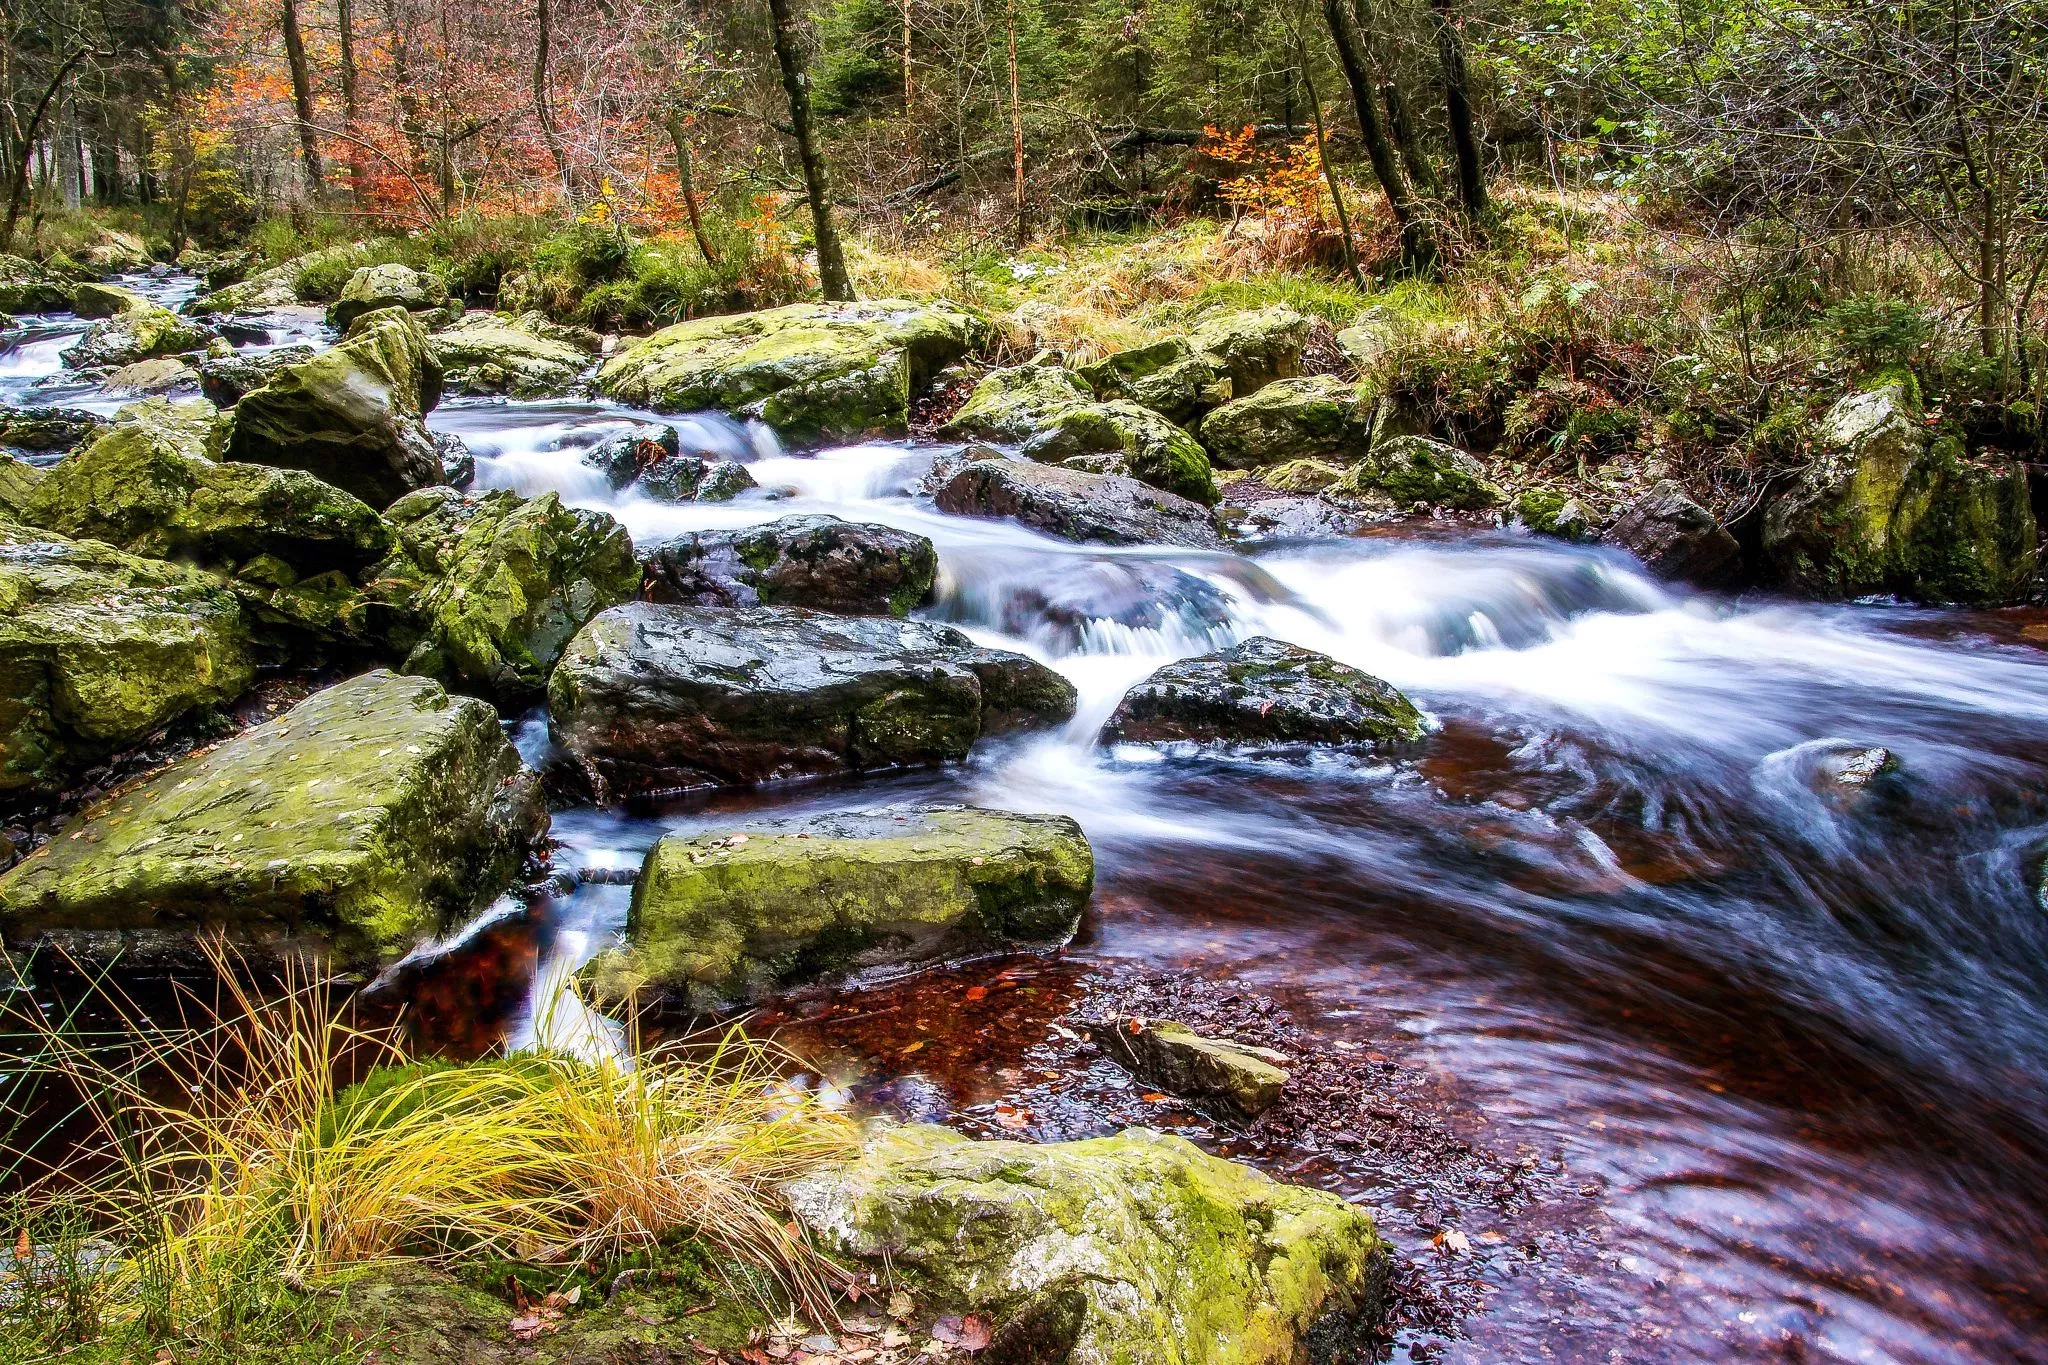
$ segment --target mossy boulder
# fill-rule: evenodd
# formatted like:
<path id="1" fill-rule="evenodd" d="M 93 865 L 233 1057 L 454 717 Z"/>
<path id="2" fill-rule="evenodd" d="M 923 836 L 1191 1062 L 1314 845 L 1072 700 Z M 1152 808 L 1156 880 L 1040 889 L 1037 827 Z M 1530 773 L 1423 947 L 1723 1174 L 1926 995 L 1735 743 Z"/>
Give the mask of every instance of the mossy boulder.
<path id="1" fill-rule="evenodd" d="M 230 460 L 304 469 L 382 509 L 409 492 L 441 482 L 442 461 L 422 418 L 439 400 L 443 376 L 420 324 L 404 309 L 392 308 L 362 316 L 342 343 L 301 363 L 285 367 L 238 402 L 225 453 Z"/>
<path id="2" fill-rule="evenodd" d="M 1337 465 L 1316 459 L 1295 459 L 1263 468 L 1255 476 L 1260 484 L 1279 493 L 1298 495 L 1314 495 L 1333 487 L 1342 480 L 1345 470 Z"/>
<path id="3" fill-rule="evenodd" d="M 25 521 L 76 538 L 91 538 L 153 557 L 179 559 L 228 570 L 256 556 L 273 556 L 301 574 L 357 569 L 380 558 L 390 548 L 390 532 L 375 511 L 358 499 L 302 471 L 209 460 L 159 426 L 121 423 L 53 468 L 39 484 L 24 509 Z"/>
<path id="4" fill-rule="evenodd" d="M 1092 852 L 1077 823 L 1069 818 L 946 806 L 835 814 L 659 840 L 648 853 L 636 884 L 628 925 L 628 947 L 601 960 L 595 971 L 603 993 L 617 996 L 653 989 L 679 991 L 700 1007 L 717 1007 L 762 998 L 780 989 L 868 969 L 904 967 L 970 952 L 1063 945 L 1077 927 L 1094 881 Z"/>
<path id="5" fill-rule="evenodd" d="M 550 725 L 555 741 L 584 771 L 600 796 L 753 783 L 962 759 L 982 735 L 1021 724 L 1057 724 L 1073 714 L 1076 693 L 1057 673 L 1020 655 L 983 649 L 952 627 L 888 617 L 847 617 L 790 608 L 762 607 L 738 610 L 634 602 L 598 614 L 571 642 L 549 681 Z"/>
<path id="6" fill-rule="evenodd" d="M 1349 465 L 1369 454 L 1376 397 L 1365 387 L 1324 374 L 1277 380 L 1210 413 L 1202 422 L 1199 434 L 1212 462 L 1221 467 L 1247 469 L 1306 459 L 1321 459 Z"/>
<path id="7" fill-rule="evenodd" d="M 0 453 L 0 520 L 21 520 L 22 511 L 37 485 L 46 475 L 47 470 L 12 455 Z"/>
<path id="8" fill-rule="evenodd" d="M 364 251 L 360 244 L 341 244 L 305 254 L 241 278 L 237 282 L 216 287 L 210 272 L 208 282 L 213 291 L 194 301 L 192 311 L 202 314 L 252 312 L 291 307 L 301 302 L 300 281 L 310 276 L 326 276 L 342 270 L 352 274 L 353 268 L 362 262 Z"/>
<path id="9" fill-rule="evenodd" d="M 1592 527 L 1583 506 L 1576 497 L 1557 489 L 1538 486 L 1524 489 L 1514 496 L 1511 506 L 1513 518 L 1530 532 L 1566 541 L 1581 541 L 1591 538 Z"/>
<path id="10" fill-rule="evenodd" d="M 515 315 L 500 313 L 473 313 L 431 336 L 430 343 L 445 372 L 447 385 L 452 391 L 469 394 L 501 394 L 518 398 L 557 396 L 574 390 L 594 364 L 599 342 L 594 334 L 550 322 L 538 311 Z"/>
<path id="11" fill-rule="evenodd" d="M 323 689 L 279 717 L 104 799 L 64 836 L 0 880 L 0 927 L 13 944 L 51 933 L 98 954 L 116 946 L 167 946 L 209 927 L 269 947 L 329 952 L 343 965 L 383 961 L 473 913 L 505 889 L 547 823 L 537 784 L 506 738 L 494 711 L 483 702 L 450 696 L 433 681 L 378 671 Z"/>
<path id="12" fill-rule="evenodd" d="M 1251 1168 L 1208 1155 L 1184 1139 L 1133 1127 L 1112 1137 L 1044 1144 L 972 1141 L 942 1127 L 876 1124 L 857 1160 L 791 1181 L 784 1190 L 794 1213 L 830 1253 L 890 1269 L 926 1301 L 991 1319 L 993 1358 L 1127 1365 L 1282 1365 L 1353 1357 L 1383 1312 L 1390 1254 L 1367 1211 L 1323 1191 L 1278 1183 Z"/>
<path id="13" fill-rule="evenodd" d="M 1176 1021 L 1132 1016 L 1119 1016 L 1089 1023 L 1087 1031 L 1104 1053 L 1145 1082 L 1173 1094 L 1215 1107 L 1236 1121 L 1249 1122 L 1278 1103 L 1290 1078 L 1283 1065 L 1288 1059 L 1276 1050 L 1205 1036 Z"/>
<path id="14" fill-rule="evenodd" d="M 1233 396 L 1229 377 L 1217 358 L 1198 351 L 1185 337 L 1175 337 L 1122 351 L 1080 368 L 1079 373 L 1099 398 L 1125 398 L 1155 411 L 1176 423 L 1190 427 L 1209 411 L 1229 402 Z"/>
<path id="15" fill-rule="evenodd" d="M 996 370 L 985 376 L 942 433 L 952 439 L 1018 443 L 1025 457 L 1048 463 L 1077 462 L 1095 456 L 1113 456 L 1116 467 L 1113 471 L 1196 502 L 1212 505 L 1218 498 L 1207 454 L 1191 435 L 1150 409 L 1126 400 L 1097 401 L 1087 383 L 1076 373 L 1054 364 L 1037 361 L 1026 365 Z"/>
<path id="16" fill-rule="evenodd" d="M 71 369 L 116 368 L 149 359 L 202 349 L 213 334 L 204 324 L 138 298 L 133 306 L 95 322 L 63 356 L 63 364 Z"/>
<path id="17" fill-rule="evenodd" d="M 600 369 L 597 387 L 610 398 L 663 411 L 721 409 L 765 421 L 786 439 L 802 442 L 850 439 L 869 434 L 901 435 L 907 428 L 910 403 L 937 370 L 986 343 L 990 326 L 982 316 L 951 305 L 880 300 L 857 303 L 803 303 L 739 316 L 705 318 L 677 324 L 624 348 Z"/>
<path id="18" fill-rule="evenodd" d="M 1349 468 L 1331 491 L 1335 495 L 1369 500 L 1383 499 L 1401 508 L 1441 508 L 1476 512 L 1504 502 L 1505 493 L 1487 478 L 1485 467 L 1476 457 L 1443 442 L 1420 436 L 1399 436 L 1376 441 L 1368 456 Z"/>
<path id="19" fill-rule="evenodd" d="M 70 289 L 34 262 L 13 254 L 0 254 L 0 312 L 11 314 L 58 312 L 70 307 Z"/>
<path id="20" fill-rule="evenodd" d="M 1265 637 L 1254 637 L 1228 649 L 1166 665 L 1127 692 L 1101 733 L 1104 742 L 1261 742 L 1336 745 L 1367 748 L 1414 743 L 1428 732 L 1423 716 L 1401 692 L 1383 680 L 1317 652 Z"/>
<path id="21" fill-rule="evenodd" d="M 963 467 L 936 491 L 938 509 L 952 514 L 1009 518 L 1062 539 L 1101 544 L 1162 544 L 1204 549 L 1219 549 L 1223 542 L 1207 507 L 1131 478 L 1014 460 L 978 460 Z"/>
<path id="22" fill-rule="evenodd" d="M 75 286 L 72 291 L 72 311 L 80 318 L 103 319 L 149 306 L 148 301 L 141 295 L 124 287 L 96 282 L 87 282 Z"/>
<path id="23" fill-rule="evenodd" d="M 394 606 L 415 634 L 404 668 L 510 701 L 537 699 L 566 644 L 597 612 L 635 597 L 642 577 L 628 533 L 603 512 L 567 508 L 555 492 L 528 499 L 506 489 L 472 495 L 437 486 L 407 496 L 387 509 L 399 545 L 370 584 L 373 596 Z"/>
<path id="24" fill-rule="evenodd" d="M 1911 394 L 1901 385 L 1889 385 L 1840 399 L 1818 426 L 1814 461 L 1794 485 L 1770 502 L 1764 518 L 1763 553 L 1776 584 L 1805 595 L 1839 599 L 1889 591 L 1925 601 L 1990 605 L 2021 600 L 2031 591 L 2037 533 L 2023 464 L 2015 460 L 1970 456 L 1954 436 L 1928 437 Z"/>
<path id="25" fill-rule="evenodd" d="M 1314 329 L 1310 318 L 1292 309 L 1277 306 L 1215 314 L 1200 319 L 1188 339 L 1195 350 L 1214 358 L 1229 379 L 1234 399 L 1247 398 L 1269 383 L 1298 375 L 1302 354 Z"/>
<path id="26" fill-rule="evenodd" d="M 241 694 L 254 676 L 255 660 L 237 595 L 218 578 L 181 566 L 128 554 L 94 541 L 77 541 L 0 520 L 0 791 L 54 788 L 78 767 L 135 742 L 187 712 L 220 705 Z"/>
<path id="27" fill-rule="evenodd" d="M 879 524 L 849 522 L 827 514 L 785 517 L 765 525 L 735 530 L 687 533 L 649 547 L 643 554 L 643 595 L 648 601 L 741 607 L 764 605 L 802 607 L 843 614 L 905 616 L 930 595 L 937 568 L 936 550 L 928 538 Z"/>
<path id="28" fill-rule="evenodd" d="M 317 353 L 310 345 L 294 345 L 260 353 L 237 352 L 230 355 L 206 358 L 197 365 L 201 394 L 211 402 L 223 408 L 235 406 L 243 396 L 262 387 L 285 368 L 307 362 Z"/>
<path id="29" fill-rule="evenodd" d="M 189 393 L 200 389 L 200 375 L 197 369 L 180 357 L 160 357 L 124 365 L 107 373 L 102 382 L 108 392 L 119 394 L 168 395 L 183 391 Z"/>
<path id="30" fill-rule="evenodd" d="M 360 267 L 351 274 L 339 297 L 328 307 L 327 316 L 330 325 L 346 331 L 359 316 L 385 308 L 399 307 L 415 313 L 437 312 L 446 306 L 448 299 L 446 287 L 437 275 L 421 272 L 403 264 L 386 263 Z"/>

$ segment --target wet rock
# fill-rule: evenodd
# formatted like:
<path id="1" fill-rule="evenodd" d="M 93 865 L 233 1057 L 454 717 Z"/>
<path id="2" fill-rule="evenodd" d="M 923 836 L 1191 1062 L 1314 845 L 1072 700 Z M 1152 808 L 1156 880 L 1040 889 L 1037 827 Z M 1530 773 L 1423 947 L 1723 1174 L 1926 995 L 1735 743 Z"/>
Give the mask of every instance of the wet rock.
<path id="1" fill-rule="evenodd" d="M 476 478 L 476 466 L 474 454 L 461 438 L 451 433 L 433 432 L 432 436 L 442 471 L 442 481 L 446 486 L 459 490 L 468 490 Z"/>
<path id="2" fill-rule="evenodd" d="M 1232 394 L 1229 379 L 1217 358 L 1198 352 L 1186 338 L 1171 338 L 1112 354 L 1077 371 L 1098 398 L 1124 398 L 1155 411 L 1177 424 L 1192 425 L 1206 413 L 1230 401 Z"/>
<path id="3" fill-rule="evenodd" d="M 0 254 L 0 312 L 11 314 L 59 312 L 70 307 L 70 290 L 40 266 L 22 257 L 10 254 Z"/>
<path id="4" fill-rule="evenodd" d="M 345 332 L 359 316 L 388 307 L 400 307 L 414 313 L 437 312 L 448 303 L 447 289 L 438 276 L 418 271 L 402 264 L 388 263 L 360 267 L 350 276 L 339 297 L 327 309 L 329 324 Z"/>
<path id="5" fill-rule="evenodd" d="M 258 354 L 240 352 L 224 357 L 209 357 L 198 365 L 201 394 L 220 408 L 233 407 L 246 394 L 262 387 L 285 368 L 301 364 L 315 356 L 314 347 L 300 344 Z"/>
<path id="6" fill-rule="evenodd" d="M 1281 305 L 1213 315 L 1201 319 L 1189 338 L 1195 349 L 1216 358 L 1230 379 L 1233 398 L 1242 399 L 1256 393 L 1268 383 L 1296 376 L 1314 325 L 1307 316 Z"/>
<path id="7" fill-rule="evenodd" d="M 0 446 L 43 454 L 67 451 L 85 443 L 107 425 L 107 418 L 85 410 L 42 406 L 17 408 L 0 408 Z"/>
<path id="8" fill-rule="evenodd" d="M 119 368 L 144 360 L 202 349 L 213 333 L 203 324 L 138 298 L 134 305 L 94 323 L 62 357 L 63 364 L 70 369 Z"/>
<path id="9" fill-rule="evenodd" d="M 106 375 L 102 382 L 109 392 L 157 395 L 198 389 L 200 377 L 198 371 L 180 359 L 168 357 L 141 361 L 115 369 Z"/>
<path id="10" fill-rule="evenodd" d="M 1578 543 L 1592 537 L 1589 517 L 1577 499 L 1557 490 L 1538 487 L 1523 490 L 1515 496 L 1512 505 L 1514 519 L 1533 533 Z M 1654 505 L 1649 496 L 1635 503 L 1623 519 L 1641 509 L 1648 522 L 1640 532 L 1630 531 L 1642 537 L 1647 548 L 1654 549 L 1663 542 L 1659 529 L 1668 522 L 1666 515 L 1651 512 Z M 1686 515 L 1681 513 L 1681 520 L 1695 520 Z M 1647 561 L 1650 555 L 1637 551 Z M 1660 488 L 1677 486 L 1660 483 Z"/>
<path id="11" fill-rule="evenodd" d="M 402 612 L 415 635 L 404 668 L 511 701 L 537 699 L 567 642 L 598 612 L 635 596 L 641 575 L 627 531 L 603 512 L 567 508 L 553 492 L 529 499 L 505 489 L 471 495 L 436 486 L 395 502 L 385 513 L 399 546 L 377 572 L 372 594 Z"/>
<path id="12" fill-rule="evenodd" d="M 411 491 L 440 482 L 442 462 L 422 419 L 440 399 L 441 373 L 418 322 L 403 309 L 389 309 L 359 317 L 345 342 L 302 363 L 287 366 L 239 401 L 225 453 L 232 460 L 307 470 L 381 509 Z"/>
<path id="13" fill-rule="evenodd" d="M 658 544 L 643 553 L 643 598 L 652 602 L 737 607 L 764 605 L 799 607 L 851 615 L 906 615 L 930 594 L 938 560 L 929 539 L 882 525 L 850 522 L 826 514 L 786 517 L 766 525 L 734 530 L 689 533 Z"/>
<path id="14" fill-rule="evenodd" d="M 963 759 L 978 736 L 1011 719 L 1018 703 L 1039 705 L 1038 723 L 1058 723 L 1073 713 L 1072 685 L 1032 660 L 978 648 L 962 633 L 947 627 L 883 617 L 843 617 L 777 606 L 735 610 L 632 603 L 601 613 L 570 643 L 549 682 L 551 733 L 603 795 L 736 784 Z"/>
<path id="15" fill-rule="evenodd" d="M 785 1184 L 789 1207 L 828 1253 L 890 1269 L 926 1304 L 992 1319 L 992 1359 L 1277 1365 L 1318 1358 L 1349 1358 L 1382 1313 L 1391 1254 L 1366 1211 L 1323 1191 L 1281 1184 L 1255 1170 L 1205 1154 L 1186 1140 L 1133 1127 L 1111 1137 L 1056 1143 L 976 1142 L 938 1126 L 895 1126 L 872 1123 L 859 1159 Z"/>
<path id="16" fill-rule="evenodd" d="M 765 421 L 788 440 L 819 441 L 905 432 L 912 395 L 922 392 L 932 373 L 982 345 L 990 331 L 985 318 L 950 305 L 881 300 L 856 303 L 797 304 L 750 314 L 699 319 L 669 327 L 622 349 L 598 372 L 598 386 L 609 398 L 666 411 L 720 409 Z"/>
<path id="17" fill-rule="evenodd" d="M 19 520 L 25 505 L 46 471 L 11 455 L 0 454 L 0 520 Z"/>
<path id="18" fill-rule="evenodd" d="M 122 423 L 53 468 L 40 482 L 24 509 L 24 521 L 75 538 L 90 538 L 153 557 L 186 561 L 227 570 L 255 556 L 274 556 L 300 574 L 359 568 L 377 560 L 390 548 L 391 536 L 381 517 L 362 501 L 304 472 L 263 465 L 217 462 L 193 451 L 191 440 L 180 441 L 171 423 Z"/>
<path id="19" fill-rule="evenodd" d="M 1331 488 L 1342 480 L 1344 470 L 1335 464 L 1313 459 L 1294 459 L 1260 470 L 1256 477 L 1261 485 L 1281 493 L 1299 495 L 1313 495 Z"/>
<path id="20" fill-rule="evenodd" d="M 1399 436 L 1376 441 L 1367 457 L 1351 467 L 1331 491 L 1336 495 L 1386 498 L 1398 507 L 1431 507 L 1473 511 L 1495 506 L 1505 498 L 1503 492 L 1486 478 L 1485 468 L 1474 456 L 1442 442 L 1419 436 Z"/>
<path id="21" fill-rule="evenodd" d="M 1655 577 L 1712 587 L 1729 583 L 1740 570 L 1740 547 L 1731 534 L 1677 484 L 1666 479 L 1634 501 L 1608 531 L 1606 538 L 1635 554 Z"/>
<path id="22" fill-rule="evenodd" d="M 1077 823 L 1069 818 L 944 806 L 833 814 L 696 835 L 663 837 L 648 853 L 637 880 L 628 925 L 628 948 L 599 961 L 595 973 L 604 995 L 629 996 L 651 988 L 683 992 L 697 1007 L 710 1008 L 763 998 L 781 989 L 865 970 L 923 964 L 966 953 L 1023 947 L 1057 947 L 1072 938 L 1094 880 L 1092 852 Z"/>
<path id="23" fill-rule="evenodd" d="M 520 398 L 560 396 L 576 390 L 594 363 L 600 345 L 597 336 L 585 330 L 553 323 L 537 312 L 518 314 L 471 312 L 452 325 L 432 335 L 430 344 L 445 372 L 447 386 L 454 392 L 469 394 L 500 394 Z"/>
<path id="24" fill-rule="evenodd" d="M 1074 372 L 1041 360 L 992 372 L 983 378 L 942 433 L 952 439 L 1016 442 L 1028 459 L 1052 463 L 1113 456 L 1115 471 L 1190 500 L 1213 504 L 1217 495 L 1207 455 L 1193 437 L 1152 410 L 1124 400 L 1097 401 L 1085 381 Z"/>
<path id="25" fill-rule="evenodd" d="M 270 721 L 101 801 L 65 836 L 0 880 L 0 925 L 11 945 L 49 935 L 96 955 L 175 943 L 209 927 L 270 948 L 331 952 L 341 965 L 385 959 L 474 912 L 504 889 L 547 824 L 537 789 L 486 703 L 448 696 L 437 683 L 379 671 L 327 688 Z"/>
<path id="26" fill-rule="evenodd" d="M 1233 600 L 1209 581 L 1159 558 L 1135 556 L 1047 556 L 1035 551 L 1006 551 L 980 553 L 959 566 L 962 577 L 971 575 L 986 585 L 975 592 L 975 615 L 993 621 L 1004 634 L 1026 638 L 1059 654 L 1087 650 L 1092 635 L 1108 624 L 1132 630 L 1161 631 L 1174 640 L 1215 638 L 1227 629 L 1231 619 Z"/>
<path id="27" fill-rule="evenodd" d="M 1321 497 L 1282 494 L 1247 500 L 1225 509 L 1233 534 L 1240 538 L 1268 540 L 1359 536 L 1386 518 L 1386 514 L 1368 515 L 1350 503 L 1342 507 Z"/>
<path id="28" fill-rule="evenodd" d="M 1136 480 L 1014 460 L 978 461 L 960 470 L 935 495 L 939 509 L 953 514 L 1012 518 L 1025 525 L 1068 540 L 1108 544 L 1164 544 L 1206 549 L 1220 548 L 1222 539 L 1207 508 Z"/>
<path id="29" fill-rule="evenodd" d="M 1214 1104 L 1238 1120 L 1249 1122 L 1278 1103 L 1289 1077 L 1281 1065 L 1288 1059 L 1277 1051 L 1204 1036 L 1175 1021 L 1123 1016 L 1089 1024 L 1088 1033 L 1105 1053 L 1142 1080 L 1172 1094 Z"/>
<path id="30" fill-rule="evenodd" d="M 1372 747 L 1413 743 L 1428 732 L 1422 715 L 1405 696 L 1385 681 L 1315 652 L 1265 637 L 1255 637 L 1227 650 L 1170 664 L 1154 672 L 1125 695 L 1102 732 L 1103 742 L 1271 742 Z"/>
<path id="31" fill-rule="evenodd" d="M 1895 755 L 1884 747 L 1859 748 L 1843 746 L 1831 750 L 1817 760 L 1816 771 L 1829 786 L 1846 791 L 1861 790 L 1880 778 L 1898 771 L 1900 765 Z"/>
<path id="32" fill-rule="evenodd" d="M 214 577 L 184 567 L 0 521 L 0 790 L 55 788 L 76 767 L 136 741 L 182 713 L 226 703 L 247 688 L 256 667 L 242 610 L 230 587 Z"/>
<path id="33" fill-rule="evenodd" d="M 75 286 L 72 291 L 72 310 L 77 317 L 88 319 L 105 319 L 136 309 L 150 306 L 142 295 L 123 287 L 95 282 L 87 282 Z"/>
<path id="34" fill-rule="evenodd" d="M 246 276 L 233 283 L 218 286 L 209 275 L 209 293 L 195 300 L 190 310 L 200 315 L 268 311 L 297 305 L 302 299 L 299 282 L 310 273 L 323 274 L 339 266 L 360 264 L 364 253 L 361 244 L 349 243 L 314 251 Z M 246 260 L 225 273 L 246 270 Z"/>
<path id="35" fill-rule="evenodd" d="M 1358 385 L 1325 374 L 1279 380 L 1213 411 L 1204 419 L 1199 433 L 1213 463 L 1224 468 L 1252 468 L 1305 460 L 1329 460 L 1345 466 L 1366 456 L 1370 446 L 1376 397 Z"/>
<path id="36" fill-rule="evenodd" d="M 1971 455 L 1953 434 L 1927 438 L 1912 398 L 1900 384 L 1838 400 L 1819 426 L 1815 461 L 1797 483 L 1767 506 L 1762 545 L 1767 565 L 1778 584 L 1806 595 L 1844 598 L 1891 591 L 1923 601 L 1993 605 L 2025 599 L 2033 583 L 2037 531 L 2022 463 L 2004 458 Z"/>

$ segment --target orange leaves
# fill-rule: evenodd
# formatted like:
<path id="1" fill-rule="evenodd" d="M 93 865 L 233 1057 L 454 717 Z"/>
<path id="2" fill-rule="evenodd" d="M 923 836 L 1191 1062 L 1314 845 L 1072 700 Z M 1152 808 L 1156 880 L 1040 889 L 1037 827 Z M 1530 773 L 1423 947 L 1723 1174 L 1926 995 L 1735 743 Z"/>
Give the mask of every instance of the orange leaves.
<path id="1" fill-rule="evenodd" d="M 1275 221 L 1282 228 L 1321 230 L 1332 222 L 1333 216 L 1319 150 L 1312 136 L 1277 151 L 1258 146 L 1256 127 L 1249 125 L 1232 134 L 1206 125 L 1201 154 L 1234 170 L 1222 182 L 1220 192 L 1225 201 Z"/>

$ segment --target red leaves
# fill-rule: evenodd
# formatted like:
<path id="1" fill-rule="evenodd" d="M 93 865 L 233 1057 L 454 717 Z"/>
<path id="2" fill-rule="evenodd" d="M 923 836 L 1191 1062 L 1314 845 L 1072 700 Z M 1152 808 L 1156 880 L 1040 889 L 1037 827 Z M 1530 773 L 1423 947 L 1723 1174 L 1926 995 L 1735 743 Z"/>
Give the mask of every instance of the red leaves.
<path id="1" fill-rule="evenodd" d="M 991 1339 L 989 1322 L 986 1318 L 971 1314 L 963 1317 L 945 1316 L 933 1323 L 932 1334 L 934 1339 L 969 1353 L 978 1352 L 988 1347 Z"/>

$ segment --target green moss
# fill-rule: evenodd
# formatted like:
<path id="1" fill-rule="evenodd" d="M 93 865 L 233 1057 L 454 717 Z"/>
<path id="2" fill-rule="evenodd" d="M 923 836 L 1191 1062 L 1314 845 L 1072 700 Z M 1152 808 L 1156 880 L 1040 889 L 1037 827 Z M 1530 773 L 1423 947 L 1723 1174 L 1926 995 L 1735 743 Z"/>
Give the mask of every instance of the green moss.
<path id="1" fill-rule="evenodd" d="M 1329 376 L 1307 376 L 1276 381 L 1207 415 L 1199 432 L 1213 462 L 1227 468 L 1250 468 L 1302 459 L 1329 459 L 1346 464 L 1364 456 L 1369 448 L 1376 395 L 1370 387 Z"/>
<path id="2" fill-rule="evenodd" d="M 429 343 L 444 371 L 446 385 L 457 392 L 529 397 L 557 396 L 573 388 L 595 361 L 595 339 L 547 322 L 537 312 L 518 316 L 478 313 L 432 335 Z"/>
<path id="3" fill-rule="evenodd" d="M 1437 506 L 1476 511 L 1499 504 L 1504 494 L 1486 478 L 1484 468 L 1474 457 L 1445 444 L 1422 437 L 1404 436 L 1377 441 L 1368 457 L 1348 470 L 1336 489 L 1342 493 L 1380 494 L 1403 506 Z"/>

